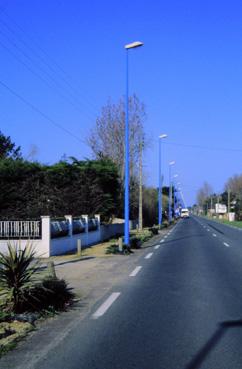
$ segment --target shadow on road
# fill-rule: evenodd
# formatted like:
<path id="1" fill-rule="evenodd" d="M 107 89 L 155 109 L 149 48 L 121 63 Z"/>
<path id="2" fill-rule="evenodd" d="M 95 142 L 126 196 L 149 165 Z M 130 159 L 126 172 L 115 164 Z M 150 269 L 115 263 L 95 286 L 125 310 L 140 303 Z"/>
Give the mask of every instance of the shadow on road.
<path id="1" fill-rule="evenodd" d="M 207 235 L 201 234 L 195 234 L 191 235 L 177 238 L 169 239 L 165 239 L 163 245 L 170 243 L 171 243 L 182 240 L 197 237 L 204 237 Z M 159 244 L 159 240 L 156 241 L 158 242 L 154 242 L 153 240 L 152 244 L 148 244 L 144 246 L 140 247 L 143 249 L 144 249 L 148 248 L 153 247 L 158 244 Z"/>
<path id="2" fill-rule="evenodd" d="M 178 241 L 186 239 L 201 237 L 206 237 L 206 234 L 190 234 L 192 235 L 182 237 L 169 239 L 165 239 L 164 243 L 167 244 L 167 243 L 171 243 L 175 241 Z"/>
<path id="3" fill-rule="evenodd" d="M 86 256 L 88 257 L 84 257 L 76 259 L 69 260 L 65 261 L 57 262 L 56 261 L 55 266 L 59 266 L 67 264 L 75 263 L 87 260 L 93 259 L 96 257 L 94 256 Z"/>
<path id="4" fill-rule="evenodd" d="M 209 226 L 221 234 L 225 235 L 224 234 L 224 232 L 223 232 L 216 227 L 210 223 L 208 223 Z"/>
<path id="5" fill-rule="evenodd" d="M 55 261 L 54 264 L 55 267 L 60 266 L 67 264 L 70 264 L 79 262 L 87 260 L 93 259 L 96 257 L 94 256 L 89 256 L 85 257 L 81 257 L 76 259 L 72 259 L 63 261 Z M 40 271 L 48 268 L 48 267 L 47 263 L 46 266 L 44 261 L 43 264 L 37 269 Z"/>
<path id="6" fill-rule="evenodd" d="M 230 321 L 226 321 L 219 323 L 217 330 L 216 330 L 212 336 L 205 344 L 190 362 L 184 369 L 198 369 L 205 360 L 208 355 L 215 347 L 226 332 L 228 329 L 242 326 L 242 320 L 232 320 Z"/>

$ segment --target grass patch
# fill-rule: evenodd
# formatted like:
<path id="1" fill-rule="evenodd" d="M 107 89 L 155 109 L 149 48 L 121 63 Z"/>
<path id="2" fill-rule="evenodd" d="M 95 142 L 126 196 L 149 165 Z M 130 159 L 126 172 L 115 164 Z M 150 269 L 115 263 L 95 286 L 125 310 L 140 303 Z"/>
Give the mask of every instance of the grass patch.
<path id="1" fill-rule="evenodd" d="M 27 322 L 24 322 L 15 321 L 11 322 L 0 322 L 0 357 L 11 349 L 15 347 L 17 342 L 22 338 L 29 332 L 34 329 L 33 325 Z"/>
<path id="2" fill-rule="evenodd" d="M 240 228 L 242 228 L 242 221 L 230 221 L 222 219 L 215 219 L 218 221 L 224 224 L 226 224 Z"/>
<path id="3" fill-rule="evenodd" d="M 209 220 L 213 220 L 213 221 L 228 225 L 240 228 L 242 228 L 242 221 L 230 221 L 226 219 L 223 219 L 213 218 L 209 216 L 202 216 L 205 218 Z"/>

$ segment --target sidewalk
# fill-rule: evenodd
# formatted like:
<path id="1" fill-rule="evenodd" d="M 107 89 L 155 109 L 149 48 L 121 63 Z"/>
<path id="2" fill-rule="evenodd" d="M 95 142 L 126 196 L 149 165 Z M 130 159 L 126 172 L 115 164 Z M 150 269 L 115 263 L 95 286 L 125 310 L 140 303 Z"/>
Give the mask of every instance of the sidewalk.
<path id="1" fill-rule="evenodd" d="M 142 245 L 141 249 L 133 250 L 133 254 L 128 256 L 122 255 L 103 255 L 95 256 L 95 251 L 92 256 L 87 256 L 82 259 L 72 260 L 64 262 L 56 262 L 56 273 L 58 277 L 66 279 L 75 292 L 77 296 L 91 304 L 100 296 L 100 292 L 104 292 L 108 290 L 122 278 L 126 271 L 131 270 L 137 261 L 137 258 L 143 254 L 145 248 L 150 247 L 159 239 L 161 238 L 161 234 L 153 237 Z"/>

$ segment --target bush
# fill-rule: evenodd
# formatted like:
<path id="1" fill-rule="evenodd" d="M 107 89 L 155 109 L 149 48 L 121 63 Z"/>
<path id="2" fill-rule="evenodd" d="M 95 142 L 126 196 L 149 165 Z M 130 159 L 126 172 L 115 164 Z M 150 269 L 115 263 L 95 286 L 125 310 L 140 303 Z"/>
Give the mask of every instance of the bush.
<path id="1" fill-rule="evenodd" d="M 108 246 L 105 253 L 108 254 L 119 254 L 119 249 L 118 245 L 114 244 L 113 244 L 109 246 Z"/>
<path id="2" fill-rule="evenodd" d="M 31 312 L 45 310 L 51 308 L 55 310 L 59 310 L 64 308 L 66 304 L 72 300 L 74 296 L 69 287 L 68 289 L 66 282 L 50 276 L 42 281 L 37 280 L 36 276 L 39 275 L 39 262 L 34 259 L 35 253 L 32 247 L 28 246 L 22 250 L 18 249 L 17 244 L 12 245 L 8 243 L 8 254 L 0 253 L 0 295 L 3 299 L 2 304 L 4 312 L 0 314 L 0 320 L 6 318 L 5 313 L 7 310 L 16 314 L 31 311 Z"/>
<path id="3" fill-rule="evenodd" d="M 140 238 L 138 237 L 131 237 L 130 240 L 130 248 L 137 249 L 139 249 L 140 248 L 142 243 Z"/>
<path id="4" fill-rule="evenodd" d="M 4 300 L 3 305 L 15 313 L 21 312 L 21 307 L 24 301 L 25 290 L 33 286 L 35 280 L 35 276 L 38 271 L 39 262 L 36 262 L 34 259 L 35 253 L 31 245 L 27 245 L 23 250 L 18 249 L 17 243 L 13 244 L 8 243 L 8 252 L 4 253 L 0 252 L 0 295 Z"/>
<path id="5" fill-rule="evenodd" d="M 74 297 L 74 295 L 71 288 L 68 287 L 65 280 L 51 277 L 47 277 L 40 283 L 29 289 L 25 289 L 24 303 L 22 307 L 22 311 L 36 311 L 47 310 L 51 309 L 56 311 L 64 309 L 68 303 L 71 303 Z"/>
<path id="6" fill-rule="evenodd" d="M 153 234 L 151 235 L 158 235 L 159 233 L 158 228 L 156 227 L 152 227 L 150 229 L 149 227 L 149 231 Z"/>
<path id="7" fill-rule="evenodd" d="M 122 254 L 126 255 L 132 253 L 133 253 L 127 245 L 123 244 L 123 250 L 121 253 L 119 250 L 119 246 L 115 244 L 111 244 L 113 245 L 108 246 L 106 250 L 106 254 Z"/>

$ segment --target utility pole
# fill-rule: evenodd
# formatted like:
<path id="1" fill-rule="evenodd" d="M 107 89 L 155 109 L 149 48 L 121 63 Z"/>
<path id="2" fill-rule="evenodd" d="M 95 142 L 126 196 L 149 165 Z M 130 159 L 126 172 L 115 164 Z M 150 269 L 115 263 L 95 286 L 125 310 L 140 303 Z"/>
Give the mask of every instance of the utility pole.
<path id="1" fill-rule="evenodd" d="M 230 213 L 230 190 L 228 187 L 228 213 Z"/>
<path id="2" fill-rule="evenodd" d="M 139 230 L 141 231 L 143 228 L 143 208 L 142 204 L 143 200 L 142 197 L 143 199 L 142 193 L 143 189 L 142 180 L 142 163 L 143 145 L 143 137 L 141 141 L 140 140 L 139 151 Z"/>

